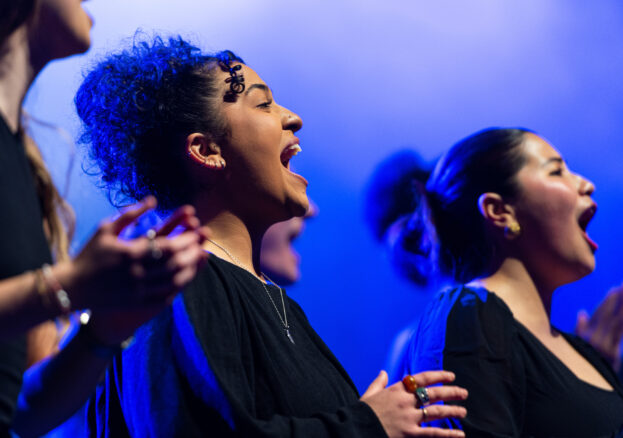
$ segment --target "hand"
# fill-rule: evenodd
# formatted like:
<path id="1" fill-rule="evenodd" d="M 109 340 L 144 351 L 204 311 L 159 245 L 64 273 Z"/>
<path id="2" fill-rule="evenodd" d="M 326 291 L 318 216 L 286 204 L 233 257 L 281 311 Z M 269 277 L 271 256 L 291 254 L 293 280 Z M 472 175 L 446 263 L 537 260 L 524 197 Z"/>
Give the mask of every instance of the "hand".
<path id="1" fill-rule="evenodd" d="M 104 311 L 150 309 L 171 301 L 174 295 L 192 279 L 207 257 L 207 253 L 202 249 L 202 245 L 207 236 L 206 230 L 201 229 L 199 221 L 194 215 L 194 210 L 191 206 L 180 207 L 160 229 L 152 243 L 147 237 L 140 237 L 127 241 L 122 241 L 118 237 L 123 230 L 137 220 L 142 214 L 155 207 L 157 201 L 152 197 L 148 197 L 142 202 L 126 211 L 113 221 L 104 222 L 73 261 L 55 266 L 55 274 L 68 293 L 75 309 L 90 308 L 93 312 Z M 168 235 L 178 226 L 184 230 L 175 236 Z M 158 248 L 159 256 L 154 258 L 154 248 Z"/>
<path id="2" fill-rule="evenodd" d="M 390 438 L 415 437 L 465 437 L 464 432 L 460 430 L 449 430 L 438 428 L 423 428 L 419 425 L 423 422 L 453 417 L 462 419 L 466 414 L 466 409 L 460 406 L 433 404 L 426 406 L 427 415 L 425 420 L 422 409 L 416 408 L 416 399 L 414 395 L 406 390 L 401 381 L 387 388 L 388 378 L 386 371 L 382 371 L 379 375 L 371 384 L 360 400 L 368 404 L 378 417 L 386 432 Z M 455 377 L 453 373 L 444 371 L 429 371 L 414 375 L 418 387 L 427 387 L 429 397 L 431 403 L 447 400 L 463 400 L 467 398 L 467 390 L 456 386 L 440 386 L 428 387 L 440 383 L 448 383 L 453 381 Z"/>
<path id="3" fill-rule="evenodd" d="M 623 335 L 623 284 L 610 290 L 591 317 L 584 311 L 579 312 L 575 331 L 577 335 L 589 343 L 608 360 L 615 371 L 619 371 L 621 364 L 621 342 Z"/>

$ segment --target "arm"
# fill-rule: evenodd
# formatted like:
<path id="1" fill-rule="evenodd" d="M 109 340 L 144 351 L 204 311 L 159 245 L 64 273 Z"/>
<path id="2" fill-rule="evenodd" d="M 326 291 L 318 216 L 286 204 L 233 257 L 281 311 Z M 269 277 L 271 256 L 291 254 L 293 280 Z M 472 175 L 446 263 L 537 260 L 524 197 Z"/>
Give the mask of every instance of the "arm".
<path id="1" fill-rule="evenodd" d="M 102 354 L 98 346 L 116 346 L 131 335 L 136 328 L 154 316 L 167 306 L 180 288 L 190 281 L 205 258 L 201 245 L 203 239 L 192 226 L 192 217 L 182 211 L 172 217 L 159 231 L 158 244 L 163 256 L 156 261 L 146 253 L 151 250 L 144 238 L 129 242 L 118 242 L 116 237 L 119 231 L 136 217 L 136 211 L 132 211 L 109 224 L 103 226 L 104 230 L 91 241 L 74 263 L 77 280 L 63 274 L 62 266 L 58 267 L 57 275 L 61 283 L 80 288 L 90 288 L 88 298 L 83 303 L 94 302 L 93 316 L 88 324 L 88 333 L 83 327 L 58 354 L 34 367 L 26 374 L 15 419 L 15 428 L 22 436 L 38 436 L 63 422 L 85 402 L 102 376 L 116 348 L 108 348 L 109 354 Z M 140 257 L 133 256 L 129 267 L 121 267 L 119 257 L 108 253 L 117 251 L 122 244 L 124 250 L 138 253 Z M 188 229 L 175 237 L 166 237 L 178 224 Z M 114 237 L 105 245 L 99 245 L 97 239 L 108 237 L 111 233 Z M 84 266 L 99 259 L 98 267 Z"/>
<path id="2" fill-rule="evenodd" d="M 192 276 L 193 269 L 180 269 L 181 264 L 190 265 L 183 258 L 194 257 L 197 262 L 204 257 L 198 244 L 201 239 L 198 229 L 198 222 L 191 207 L 182 207 L 163 228 L 170 232 L 175 225 L 186 226 L 189 230 L 184 235 L 169 239 L 161 233 L 155 242 L 164 252 L 164 257 L 157 261 L 151 260 L 149 243 L 145 237 L 126 242 L 118 240 L 119 233 L 145 212 L 155 207 L 155 198 L 147 198 L 142 204 L 128 210 L 114 221 L 104 222 L 74 260 L 57 264 L 51 267 L 52 274 L 66 290 L 74 309 L 110 310 L 115 309 L 139 308 L 145 305 L 145 301 L 164 299 L 171 293 L 171 287 L 186 284 Z M 63 311 L 49 294 L 41 291 L 34 271 L 0 281 L 0 337 L 11 337 L 22 333 L 36 325 L 61 315 Z M 144 283 L 154 277 L 162 278 L 164 287 L 145 287 Z M 192 254 L 183 253 L 193 238 L 195 242 Z"/>
<path id="3" fill-rule="evenodd" d="M 331 401 L 335 395 L 327 395 L 324 407 L 319 408 L 320 412 L 308 411 L 314 415 L 304 414 L 306 402 L 298 399 L 324 386 L 300 382 L 306 377 L 286 378 L 287 366 L 281 369 L 282 376 L 275 384 L 283 388 L 283 379 L 287 379 L 286 387 L 299 383 L 305 390 L 298 390 L 285 397 L 262 393 L 261 388 L 270 383 L 259 384 L 255 372 L 262 373 L 263 363 L 249 363 L 248 341 L 254 342 L 247 335 L 239 336 L 236 312 L 231 314 L 227 304 L 220 309 L 208 313 L 203 300 L 193 301 L 197 298 L 218 297 L 214 290 L 208 295 L 187 294 L 173 308 L 174 329 L 172 339 L 172 349 L 175 353 L 175 363 L 198 397 L 215 410 L 235 428 L 238 436 L 271 437 L 364 437 L 435 436 L 462 437 L 462 431 L 445 431 L 438 429 L 423 429 L 419 425 L 423 418 L 422 410 L 416 409 L 414 395 L 407 392 L 401 383 L 387 387 L 387 374 L 382 372 L 358 401 L 353 397 L 342 405 Z M 454 386 L 430 388 L 431 401 L 465 399 L 466 391 Z M 436 405 L 428 408 L 430 418 L 462 417 L 466 414 L 462 407 Z M 419 385 L 425 386 L 454 380 L 451 373 L 431 372 L 416 376 Z M 298 404 L 296 408 L 283 407 L 285 411 L 298 412 L 297 416 L 273 413 L 263 408 L 263 404 Z M 209 338 L 195 338 L 194 333 L 218 332 L 227 321 L 233 322 L 227 330 Z M 273 351 L 271 360 L 297 362 L 303 357 L 279 356 Z M 201 339 L 205 339 L 202 346 L 212 346 L 208 359 L 202 353 Z M 298 330 L 315 334 L 311 328 L 305 329 L 302 317 L 298 322 Z M 291 302 L 292 317 L 297 314 L 298 306 Z M 222 301 L 215 298 L 210 307 L 217 308 Z M 218 345 L 224 337 L 225 349 Z M 211 326 L 208 321 L 216 322 L 217 326 Z M 221 359 L 223 364 L 214 366 Z"/>

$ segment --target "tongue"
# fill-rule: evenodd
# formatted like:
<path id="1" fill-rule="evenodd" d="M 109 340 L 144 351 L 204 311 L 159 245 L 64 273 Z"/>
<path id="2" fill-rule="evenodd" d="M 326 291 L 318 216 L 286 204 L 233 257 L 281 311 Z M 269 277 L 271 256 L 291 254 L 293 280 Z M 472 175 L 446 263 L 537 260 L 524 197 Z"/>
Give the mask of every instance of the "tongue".
<path id="1" fill-rule="evenodd" d="M 598 246 L 596 242 L 591 239 L 588 235 L 586 231 L 584 231 L 584 236 L 585 238 L 594 253 L 598 248 Z"/>

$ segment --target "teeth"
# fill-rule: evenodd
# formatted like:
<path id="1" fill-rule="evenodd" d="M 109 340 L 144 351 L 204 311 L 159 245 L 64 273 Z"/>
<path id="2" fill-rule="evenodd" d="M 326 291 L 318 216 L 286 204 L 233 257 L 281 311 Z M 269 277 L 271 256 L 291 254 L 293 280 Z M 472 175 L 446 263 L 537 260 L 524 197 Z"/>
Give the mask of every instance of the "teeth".
<path id="1" fill-rule="evenodd" d="M 302 150 L 299 144 L 294 144 L 285 148 L 281 155 L 281 160 L 284 165 L 294 156 L 301 152 Z"/>

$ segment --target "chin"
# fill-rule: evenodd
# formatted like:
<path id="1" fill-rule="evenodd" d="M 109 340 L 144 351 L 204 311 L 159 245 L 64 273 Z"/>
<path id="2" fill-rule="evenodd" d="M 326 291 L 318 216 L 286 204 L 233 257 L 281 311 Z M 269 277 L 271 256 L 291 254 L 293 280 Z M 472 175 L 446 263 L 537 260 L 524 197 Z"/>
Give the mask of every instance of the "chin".
<path id="1" fill-rule="evenodd" d="M 290 202 L 288 206 L 288 209 L 292 217 L 304 217 L 307 212 L 309 208 L 309 201 L 306 195 L 303 200 L 298 200 Z"/>
<path id="2" fill-rule="evenodd" d="M 564 283 L 568 284 L 577 281 L 587 276 L 592 273 L 595 269 L 596 264 L 594 258 L 591 260 L 583 260 L 578 263 L 569 275 L 571 278 Z"/>
<path id="3" fill-rule="evenodd" d="M 90 49 L 91 45 L 91 41 L 90 30 L 81 35 L 78 34 L 74 36 L 73 47 L 73 54 L 80 54 L 84 53 Z"/>
<path id="4" fill-rule="evenodd" d="M 283 265 L 273 267 L 267 266 L 262 266 L 262 269 L 264 272 L 272 280 L 277 284 L 281 286 L 289 286 L 294 284 L 300 279 L 300 274 L 296 266 L 290 267 L 288 267 L 286 263 Z"/>

